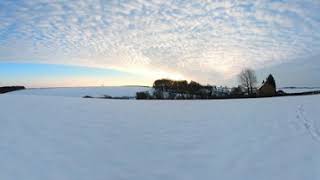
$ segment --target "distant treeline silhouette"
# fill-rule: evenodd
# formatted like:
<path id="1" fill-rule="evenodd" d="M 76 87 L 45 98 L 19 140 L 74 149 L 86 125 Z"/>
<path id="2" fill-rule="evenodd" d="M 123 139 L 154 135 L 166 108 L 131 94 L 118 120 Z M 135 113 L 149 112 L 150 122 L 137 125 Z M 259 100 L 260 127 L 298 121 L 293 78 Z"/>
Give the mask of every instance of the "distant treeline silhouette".
<path id="1" fill-rule="evenodd" d="M 240 98 L 245 98 L 268 97 L 280 95 L 285 95 L 286 93 L 282 91 L 276 91 L 276 83 L 274 77 L 270 74 L 262 84 L 260 87 L 256 87 L 257 79 L 254 71 L 250 69 L 244 69 L 239 75 L 240 86 L 230 88 L 221 86 L 218 87 L 213 85 L 202 85 L 195 81 L 178 80 L 164 79 L 159 79 L 154 81 L 153 86 L 153 91 L 136 92 L 136 99 L 217 99 Z"/>
<path id="2" fill-rule="evenodd" d="M 219 87 L 208 85 L 202 85 L 199 83 L 195 81 L 178 80 L 179 81 L 167 79 L 158 79 L 160 80 L 156 80 L 153 84 L 153 89 L 151 92 L 147 91 L 143 92 L 137 92 L 136 97 L 138 99 L 207 99 L 219 96 L 226 96 L 229 94 L 230 90 L 226 87 Z"/>
<path id="3" fill-rule="evenodd" d="M 156 80 L 153 85 L 153 88 L 157 91 L 165 91 L 169 92 L 180 93 L 195 94 L 202 95 L 208 93 L 209 93 L 213 90 L 213 86 L 208 85 L 204 86 L 197 82 L 193 81 L 192 80 L 189 84 L 186 80 L 177 81 L 168 79 L 159 79 L 161 80 Z"/>
<path id="4" fill-rule="evenodd" d="M 0 87 L 0 94 L 1 94 L 13 91 L 25 89 L 25 87 L 23 86 L 3 86 L 5 87 Z"/>

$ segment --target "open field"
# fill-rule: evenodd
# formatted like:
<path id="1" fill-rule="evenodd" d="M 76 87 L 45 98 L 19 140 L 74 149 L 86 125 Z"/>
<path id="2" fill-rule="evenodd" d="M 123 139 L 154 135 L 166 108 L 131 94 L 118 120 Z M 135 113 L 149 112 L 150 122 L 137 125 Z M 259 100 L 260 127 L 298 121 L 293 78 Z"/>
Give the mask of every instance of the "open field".
<path id="1" fill-rule="evenodd" d="M 247 180 L 266 179 L 281 180 L 320 179 L 320 174 L 320 130 L 319 111 L 320 95 L 310 96 L 210 101 L 152 101 L 110 100 L 18 95 L 0 95 L 0 158 L 0 179 L 26 179 L 41 180 L 46 179 L 73 180 L 137 179 L 135 180 L 164 179 L 242 179 Z"/>
<path id="2" fill-rule="evenodd" d="M 121 97 L 122 96 L 135 97 L 137 91 L 146 91 L 151 89 L 150 87 L 138 86 L 108 86 L 104 87 L 100 86 L 102 87 L 72 87 L 50 88 L 34 88 L 17 91 L 10 92 L 10 94 L 15 95 L 29 95 L 50 96 L 72 97 L 74 97 L 92 96 L 93 97 L 101 97 L 105 95 Z"/>
<path id="3" fill-rule="evenodd" d="M 75 87 L 41 88 L 33 88 L 10 92 L 9 94 L 14 95 L 29 95 L 48 96 L 71 97 L 81 97 L 85 96 L 100 97 L 107 95 L 114 97 L 120 97 L 125 96 L 130 97 L 132 98 L 136 96 L 136 92 L 144 91 L 148 91 L 151 92 L 153 88 L 149 87 L 139 86 L 109 86 L 101 87 L 103 86 L 99 87 Z M 314 91 L 319 91 L 320 89 L 320 88 L 305 88 L 293 87 L 291 88 L 280 88 L 277 90 L 282 90 L 287 93 L 298 93 Z M 221 97 L 224 98 L 226 97 Z"/>

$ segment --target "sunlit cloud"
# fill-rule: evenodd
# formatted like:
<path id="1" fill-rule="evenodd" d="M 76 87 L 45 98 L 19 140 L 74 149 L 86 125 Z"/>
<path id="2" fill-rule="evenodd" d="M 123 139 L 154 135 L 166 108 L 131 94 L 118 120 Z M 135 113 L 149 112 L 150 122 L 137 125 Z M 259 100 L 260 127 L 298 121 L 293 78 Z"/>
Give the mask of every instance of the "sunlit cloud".
<path id="1" fill-rule="evenodd" d="M 259 69 L 287 62 L 301 58 L 313 57 L 320 53 L 320 3 L 316 0 L 297 1 L 299 0 L 282 1 L 252 0 L 216 1 L 201 0 L 197 1 L 132 0 L 128 1 L 97 0 L 59 1 L 50 0 L 44 1 L 29 0 L 20 2 L 12 1 L 0 1 L 0 61 L 29 62 L 76 65 L 93 67 L 112 68 L 127 72 L 141 74 L 149 78 L 167 77 L 180 79 L 185 78 L 199 80 L 205 82 L 218 83 L 233 77 L 244 67 Z"/>

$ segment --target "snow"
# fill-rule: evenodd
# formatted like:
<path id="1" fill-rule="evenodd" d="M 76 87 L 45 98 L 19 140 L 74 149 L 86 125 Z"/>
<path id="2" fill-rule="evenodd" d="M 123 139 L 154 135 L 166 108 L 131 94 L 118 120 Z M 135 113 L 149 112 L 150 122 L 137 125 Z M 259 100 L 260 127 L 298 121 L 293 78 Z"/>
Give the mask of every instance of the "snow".
<path id="1" fill-rule="evenodd" d="M 73 97 L 82 97 L 84 96 L 101 97 L 105 95 L 116 97 L 126 96 L 131 97 L 135 97 L 137 91 L 147 91 L 151 89 L 150 87 L 138 86 L 110 86 L 108 87 L 76 87 L 67 88 L 69 87 L 55 88 L 38 88 L 28 89 L 16 91 L 11 92 L 10 94 L 17 95 L 29 95 L 52 96 Z"/>
<path id="2" fill-rule="evenodd" d="M 137 92 L 144 91 L 148 91 L 152 94 L 152 88 L 150 87 L 138 86 L 107 86 L 105 87 L 73 87 L 67 88 L 69 87 L 53 88 L 34 88 L 16 91 L 11 92 L 8 94 L 15 95 L 28 95 L 45 96 L 49 96 L 72 97 L 82 97 L 87 96 L 98 97 L 102 97 L 105 95 L 107 95 L 115 97 L 120 97 L 124 96 L 131 97 L 135 97 L 136 93 Z M 292 88 L 280 88 L 277 90 L 282 90 L 287 93 L 296 93 L 314 91 L 320 90 L 320 88 L 311 88 L 296 87 Z"/>
<path id="3" fill-rule="evenodd" d="M 281 97 L 273 98 L 227 100 L 157 101 L 112 100 L 20 95 L 9 95 L 0 95 L 0 179 L 18 180 L 22 179 L 43 180 L 103 180 L 107 179 L 154 180 L 174 179 L 179 180 L 210 179 L 237 180 L 282 180 L 286 179 L 295 180 L 320 179 L 320 122 L 319 113 L 320 96 Z"/>

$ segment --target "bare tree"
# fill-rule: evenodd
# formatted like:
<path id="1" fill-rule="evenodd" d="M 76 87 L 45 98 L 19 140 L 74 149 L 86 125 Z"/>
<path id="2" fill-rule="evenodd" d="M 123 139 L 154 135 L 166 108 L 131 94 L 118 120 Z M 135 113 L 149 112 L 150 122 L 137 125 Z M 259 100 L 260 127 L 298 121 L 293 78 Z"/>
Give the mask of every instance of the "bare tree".
<path id="1" fill-rule="evenodd" d="M 257 82 L 257 78 L 255 74 L 255 71 L 249 68 L 245 68 L 247 69 L 243 69 L 239 75 L 238 74 L 239 81 L 241 84 L 242 85 L 247 89 L 248 95 L 252 95 L 253 93 L 253 89 L 255 86 Z"/>

